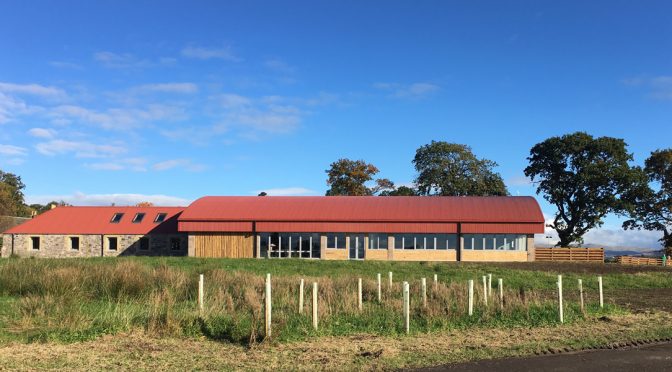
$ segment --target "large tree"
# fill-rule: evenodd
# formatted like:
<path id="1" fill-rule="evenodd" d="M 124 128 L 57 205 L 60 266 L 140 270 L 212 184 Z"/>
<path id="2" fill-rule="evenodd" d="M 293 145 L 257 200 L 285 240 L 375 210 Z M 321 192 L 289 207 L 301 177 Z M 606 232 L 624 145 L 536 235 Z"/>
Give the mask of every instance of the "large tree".
<path id="1" fill-rule="evenodd" d="M 643 229 L 653 231 L 660 231 L 663 235 L 659 240 L 665 248 L 667 256 L 672 255 L 672 147 L 671 149 L 659 150 L 652 152 L 650 157 L 646 160 L 644 170 L 651 185 L 646 192 L 636 204 L 630 219 L 624 222 L 623 228 L 628 229 Z"/>
<path id="2" fill-rule="evenodd" d="M 413 162 L 418 175 L 415 181 L 418 193 L 422 195 L 465 196 L 499 196 L 508 195 L 508 191 L 501 176 L 492 170 L 497 166 L 496 162 L 486 159 L 480 159 L 474 155 L 469 146 L 439 141 L 434 141 L 417 149 Z"/>
<path id="3" fill-rule="evenodd" d="M 534 146 L 530 152 L 529 163 L 524 172 L 537 186 L 537 193 L 542 194 L 547 201 L 558 208 L 551 226 L 557 231 L 560 240 L 556 246 L 568 246 L 582 243 L 584 234 L 591 229 L 602 225 L 604 217 L 610 213 L 627 214 L 645 191 L 646 185 L 646 178 L 640 167 L 630 166 L 633 156 L 627 150 L 627 145 L 623 139 L 608 137 L 595 138 L 583 131 L 558 137 L 552 137 Z"/>
<path id="4" fill-rule="evenodd" d="M 359 196 L 374 195 L 385 190 L 394 189 L 394 185 L 389 179 L 378 179 L 374 180 L 374 176 L 380 171 L 375 166 L 362 160 L 352 160 L 343 158 L 331 164 L 329 169 L 325 171 L 328 174 L 327 185 L 331 187 L 326 192 L 326 196 Z M 372 181 L 375 181 L 373 187 L 366 186 Z"/>
<path id="5" fill-rule="evenodd" d="M 24 199 L 23 190 L 25 186 L 21 180 L 20 176 L 0 170 L 0 215 L 19 216 L 27 216 L 30 214 L 25 204 Z"/>
<path id="6" fill-rule="evenodd" d="M 387 190 L 380 192 L 379 196 L 416 196 L 418 195 L 417 190 L 411 187 L 405 186 L 402 185 L 397 188 L 395 188 L 391 190 Z"/>

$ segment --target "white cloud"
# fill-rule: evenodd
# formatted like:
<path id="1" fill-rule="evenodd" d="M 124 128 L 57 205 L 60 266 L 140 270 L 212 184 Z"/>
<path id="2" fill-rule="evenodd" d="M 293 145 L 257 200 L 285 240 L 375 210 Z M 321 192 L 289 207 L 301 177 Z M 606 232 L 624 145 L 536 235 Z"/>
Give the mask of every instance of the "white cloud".
<path id="1" fill-rule="evenodd" d="M 77 120 L 85 123 L 97 125 L 105 129 L 125 130 L 144 125 L 149 122 L 167 119 L 168 120 L 174 120 L 184 118 L 184 113 L 180 107 L 157 104 L 151 104 L 141 109 L 135 108 L 111 108 L 104 111 L 97 111 L 74 105 L 62 105 L 54 108 L 47 114 L 55 123 L 66 124 L 73 120 Z"/>
<path id="2" fill-rule="evenodd" d="M 110 145 L 106 144 L 102 145 L 83 141 L 74 141 L 60 140 L 56 139 L 45 142 L 38 143 L 35 147 L 38 152 L 44 155 L 52 156 L 57 155 L 72 153 L 77 157 L 84 158 L 101 158 L 114 156 L 122 154 L 126 152 L 126 148 L 118 145 Z"/>
<path id="3" fill-rule="evenodd" d="M 94 170 L 111 171 L 116 171 L 129 170 L 137 172 L 143 172 L 147 170 L 146 166 L 147 160 L 143 158 L 126 158 L 113 161 L 92 163 L 85 164 L 86 167 Z"/>
<path id="4" fill-rule="evenodd" d="M 423 82 L 416 83 L 409 84 L 389 83 L 377 83 L 373 85 L 375 88 L 389 92 L 392 97 L 399 98 L 422 98 L 440 90 L 439 86 L 434 84 Z"/>
<path id="5" fill-rule="evenodd" d="M 296 69 L 285 62 L 279 59 L 269 59 L 264 62 L 264 66 L 265 66 L 271 70 L 281 73 L 286 74 L 290 74 L 295 73 Z"/>
<path id="6" fill-rule="evenodd" d="M 313 190 L 301 187 L 289 187 L 285 188 L 273 188 L 255 191 L 253 193 L 257 195 L 262 192 L 266 192 L 270 196 L 288 196 L 311 195 L 316 195 L 317 193 Z"/>
<path id="7" fill-rule="evenodd" d="M 252 100 L 246 97 L 240 95 L 234 94 L 223 94 L 218 96 L 217 100 L 224 108 L 229 109 L 235 109 L 247 107 L 251 105 Z"/>
<path id="8" fill-rule="evenodd" d="M 647 77 L 639 77 L 623 79 L 623 84 L 635 87 L 643 87 L 648 89 L 650 97 L 661 100 L 672 100 L 672 76 L 668 76 L 662 75 L 663 76 Z"/>
<path id="9" fill-rule="evenodd" d="M 182 49 L 181 52 L 182 56 L 189 58 L 205 60 L 212 59 L 218 59 L 235 62 L 239 62 L 243 60 L 236 56 L 232 51 L 230 47 L 214 48 L 189 46 Z"/>
<path id="10" fill-rule="evenodd" d="M 159 171 L 164 171 L 179 168 L 184 169 L 188 171 L 197 172 L 202 171 L 206 169 L 206 165 L 198 164 L 193 162 L 189 159 L 172 159 L 157 163 L 152 166 L 153 169 Z"/>
<path id="11" fill-rule="evenodd" d="M 116 53 L 108 51 L 95 52 L 93 56 L 94 60 L 100 63 L 105 67 L 110 68 L 117 68 L 121 69 L 146 67 L 149 63 L 146 61 L 137 59 L 134 55 L 127 53 Z"/>
<path id="12" fill-rule="evenodd" d="M 512 177 L 508 178 L 505 182 L 507 186 L 528 186 L 532 185 L 532 183 L 528 177 L 522 176 L 515 176 L 517 177 Z"/>
<path id="13" fill-rule="evenodd" d="M 82 66 L 78 64 L 70 62 L 64 61 L 50 61 L 49 63 L 52 67 L 64 69 L 71 69 L 78 70 L 82 69 Z"/>
<path id="14" fill-rule="evenodd" d="M 39 138 L 52 138 L 54 137 L 56 133 L 55 131 L 51 129 L 41 128 L 30 128 L 32 129 L 28 130 L 28 134 L 34 137 Z"/>
<path id="15" fill-rule="evenodd" d="M 12 145 L 6 145 L 0 144 L 0 155 L 11 156 L 24 156 L 28 153 L 26 148 Z"/>
<path id="16" fill-rule="evenodd" d="M 138 86 L 132 89 L 132 91 L 143 92 L 175 93 L 183 94 L 187 94 L 196 93 L 198 90 L 198 86 L 193 83 L 158 83 L 156 84 L 147 84 Z"/>
<path id="17" fill-rule="evenodd" d="M 150 202 L 159 206 L 186 206 L 190 204 L 191 200 L 179 197 L 156 194 L 87 194 L 79 192 L 69 195 L 26 195 L 26 200 L 28 204 L 45 204 L 54 201 L 64 201 L 70 204 L 80 206 L 102 206 L 114 204 L 120 206 L 131 205 L 135 205 L 141 202 Z"/>
<path id="18" fill-rule="evenodd" d="M 37 84 L 16 84 L 12 83 L 0 82 L 0 92 L 18 94 L 32 95 L 36 96 L 49 97 L 65 97 L 66 95 L 65 91 L 55 87 L 49 86 L 45 86 Z"/>

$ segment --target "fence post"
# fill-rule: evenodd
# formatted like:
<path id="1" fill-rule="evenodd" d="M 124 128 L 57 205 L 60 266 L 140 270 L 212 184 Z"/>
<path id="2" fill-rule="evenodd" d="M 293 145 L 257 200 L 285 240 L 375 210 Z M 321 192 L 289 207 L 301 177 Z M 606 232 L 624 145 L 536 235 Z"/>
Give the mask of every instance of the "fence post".
<path id="1" fill-rule="evenodd" d="M 488 305 L 487 296 L 488 293 L 487 288 L 487 277 L 485 276 L 482 277 L 483 281 L 483 288 L 484 292 L 483 297 L 484 305 L 486 306 Z"/>
<path id="2" fill-rule="evenodd" d="M 488 274 L 488 296 L 491 296 L 492 294 L 492 274 Z"/>
<path id="3" fill-rule="evenodd" d="M 393 274 L 390 270 L 390 272 L 388 272 L 389 286 L 390 291 L 392 289 L 393 279 Z"/>
<path id="4" fill-rule="evenodd" d="M 199 312 L 203 313 L 204 305 L 204 275 L 200 273 L 199 277 L 198 290 L 198 300 Z"/>
<path id="5" fill-rule="evenodd" d="M 503 280 L 504 279 L 500 278 L 498 280 L 499 302 L 500 304 L 500 310 L 503 310 Z"/>
<path id="6" fill-rule="evenodd" d="M 378 302 L 381 302 L 381 275 L 379 272 L 377 275 L 377 296 Z"/>
<path id="7" fill-rule="evenodd" d="M 300 279 L 299 298 L 299 314 L 301 314 L 303 313 L 304 303 L 304 279 Z"/>
<path id="8" fill-rule="evenodd" d="M 408 334 L 410 331 L 410 304 L 409 306 L 410 300 L 409 286 L 408 282 L 403 282 L 403 311 L 405 326 L 405 332 Z"/>
<path id="9" fill-rule="evenodd" d="M 265 334 L 266 338 L 271 338 L 271 309 L 272 305 L 271 296 L 271 274 L 267 273 L 265 284 Z"/>
<path id="10" fill-rule="evenodd" d="M 312 319 L 313 327 L 316 331 L 318 328 L 318 286 L 317 282 L 313 282 L 312 301 Z"/>
<path id="11" fill-rule="evenodd" d="M 422 293 L 423 307 L 426 308 L 427 306 L 427 287 L 426 278 L 423 277 L 421 280 L 421 287 Z"/>
<path id="12" fill-rule="evenodd" d="M 473 279 L 472 279 L 468 281 L 468 314 L 469 316 L 473 315 L 473 307 L 474 287 L 474 283 Z"/>
<path id="13" fill-rule="evenodd" d="M 583 313 L 584 310 L 584 297 L 583 292 L 582 279 L 578 279 L 578 283 L 580 298 L 580 308 Z"/>
<path id="14" fill-rule="evenodd" d="M 602 276 L 598 276 L 599 295 L 599 298 L 600 308 L 603 308 L 604 304 L 603 299 L 603 281 Z"/>
<path id="15" fill-rule="evenodd" d="M 361 313 L 363 307 L 362 298 L 362 278 L 358 278 L 358 308 Z"/>
<path id="16" fill-rule="evenodd" d="M 563 303 L 562 286 L 562 275 L 558 275 L 558 280 L 557 284 L 558 288 L 559 311 L 559 319 L 561 323 L 564 323 Z"/>
<path id="17" fill-rule="evenodd" d="M 436 274 L 434 274 L 434 291 L 436 292 L 438 289 L 438 275 Z"/>

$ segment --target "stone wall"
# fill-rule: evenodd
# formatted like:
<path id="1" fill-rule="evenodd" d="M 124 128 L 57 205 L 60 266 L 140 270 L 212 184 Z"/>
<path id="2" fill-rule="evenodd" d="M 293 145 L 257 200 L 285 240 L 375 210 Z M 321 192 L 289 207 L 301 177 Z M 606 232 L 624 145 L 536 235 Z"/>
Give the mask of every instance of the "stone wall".
<path id="1" fill-rule="evenodd" d="M 187 234 L 160 234 L 138 235 L 30 235 L 14 234 L 13 253 L 21 257 L 42 257 L 55 258 L 78 257 L 121 256 L 132 255 L 161 256 L 187 256 Z M 7 257 L 12 254 L 12 235 L 4 233 L 1 257 Z M 140 250 L 140 240 L 143 236 L 149 239 L 149 250 Z M 109 250 L 109 237 L 117 237 L 117 250 Z M 40 249 L 32 249 L 31 237 L 40 237 Z M 79 237 L 79 249 L 71 249 L 70 237 Z M 171 239 L 179 239 L 180 247 L 176 250 L 171 249 Z"/>

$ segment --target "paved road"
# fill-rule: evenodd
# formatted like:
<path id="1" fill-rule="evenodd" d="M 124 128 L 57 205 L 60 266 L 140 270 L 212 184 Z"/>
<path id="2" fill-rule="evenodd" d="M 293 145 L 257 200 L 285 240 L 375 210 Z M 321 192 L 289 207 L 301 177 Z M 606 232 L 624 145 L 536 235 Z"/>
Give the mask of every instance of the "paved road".
<path id="1" fill-rule="evenodd" d="M 516 358 L 482 361 L 434 367 L 420 370 L 427 372 L 452 371 L 505 371 L 509 372 L 522 371 L 586 371 L 590 372 L 607 371 L 634 371 L 638 372 L 653 371 L 672 371 L 672 343 L 666 343 L 629 349 L 613 350 L 602 350 L 522 358 Z"/>

